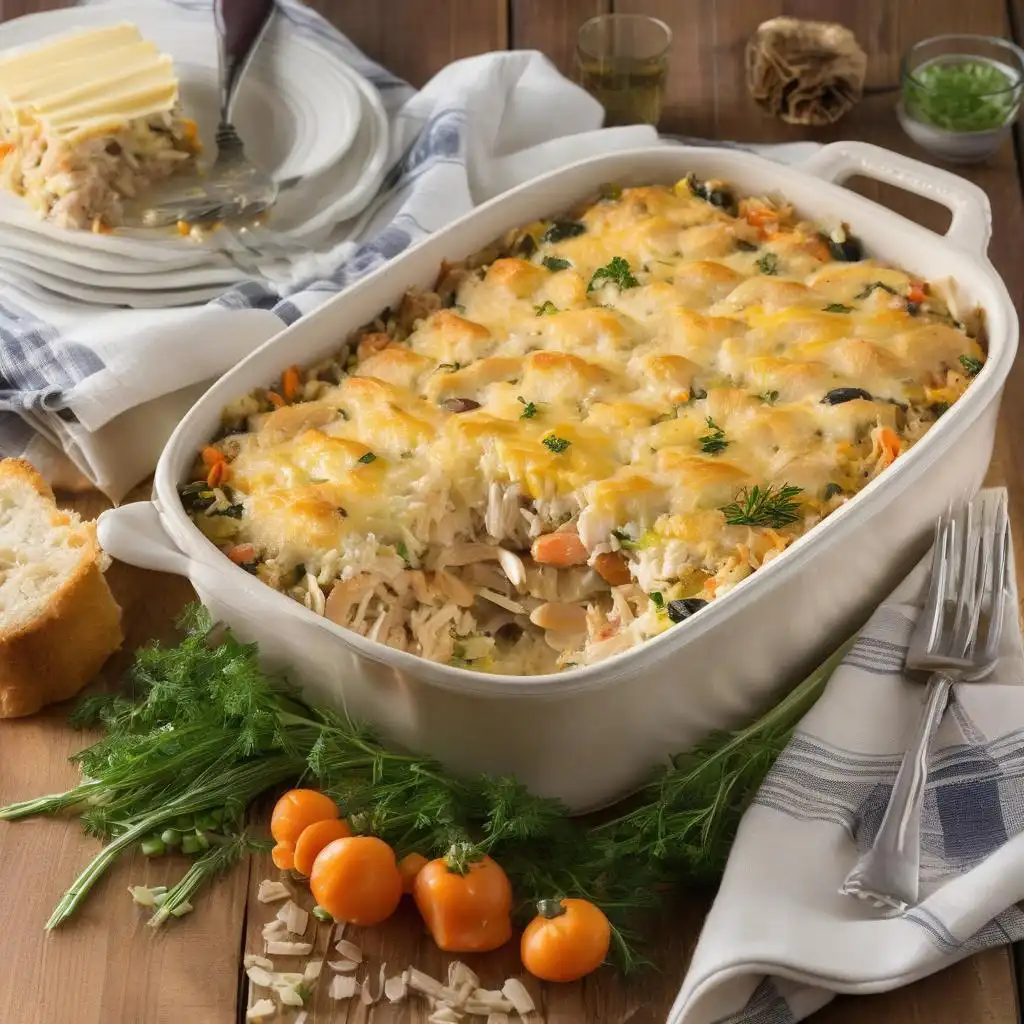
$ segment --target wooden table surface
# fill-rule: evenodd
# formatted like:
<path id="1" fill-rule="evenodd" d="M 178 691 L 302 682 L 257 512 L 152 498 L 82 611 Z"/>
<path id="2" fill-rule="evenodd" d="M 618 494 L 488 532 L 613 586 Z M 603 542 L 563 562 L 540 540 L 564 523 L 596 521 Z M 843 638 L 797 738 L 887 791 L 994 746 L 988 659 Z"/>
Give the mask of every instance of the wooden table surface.
<path id="1" fill-rule="evenodd" d="M 71 822 L 33 821 L 0 827 L 0 921 L 0 1018 L 7 1024 L 179 1024 L 227 1024 L 243 1018 L 248 996 L 239 953 L 257 948 L 258 929 L 272 914 L 252 897 L 259 879 L 273 875 L 267 858 L 255 858 L 205 893 L 193 915 L 155 936 L 124 892 L 128 882 L 156 884 L 182 873 L 181 864 L 128 856 L 99 884 L 72 924 L 49 936 L 41 929 L 50 909 L 97 847 Z M 663 131 L 754 141 L 861 139 L 922 157 L 901 133 L 893 113 L 900 56 L 915 40 L 943 32 L 971 31 L 1009 37 L 1019 30 L 1023 0 L 846 0 L 791 0 L 784 13 L 842 21 L 854 30 L 869 56 L 866 98 L 839 126 L 819 132 L 788 127 L 760 115 L 745 91 L 743 45 L 758 23 L 779 13 L 779 3 L 764 0 L 614 0 L 615 10 L 656 14 L 675 31 Z M 538 48 L 569 71 L 575 30 L 589 15 L 610 9 L 612 0 L 381 0 L 369 3 L 317 0 L 313 5 L 343 29 L 366 52 L 418 86 L 452 59 L 506 47 Z M 840 998 L 813 1018 L 816 1024 L 856 1024 L 879 1020 L 905 1024 L 1010 1024 L 1020 1019 L 1011 949 L 982 952 L 931 978 L 889 995 Z M 656 945 L 660 972 L 628 986 L 604 971 L 574 986 L 534 988 L 541 1018 L 549 1024 L 644 1024 L 663 1020 L 679 986 L 709 900 L 707 894 L 685 894 L 671 907 Z M 67 758 L 84 740 L 64 725 L 65 708 L 0 726 L 0 802 L 62 789 L 76 781 Z M 151 638 L 170 636 L 172 616 L 191 594 L 182 580 L 115 564 L 109 578 L 125 611 L 128 644 L 103 673 L 109 680 L 123 670 L 132 649 Z M 1024 266 L 1018 256 L 1022 233 L 1021 166 L 1010 143 L 986 165 L 963 172 L 987 191 L 994 209 L 995 234 L 991 255 L 1019 308 L 1024 285 Z M 1024 450 L 1011 442 L 1024 428 L 1024 380 L 1019 369 L 1010 377 L 990 480 L 1009 485 L 1018 546 L 1024 543 Z M 410 963 L 440 975 L 443 960 L 409 916 L 360 939 L 375 971 L 381 957 L 397 972 Z M 321 992 L 311 1021 L 423 1022 L 428 1014 L 421 1003 L 395 1008 L 326 1003 Z M 862 191 L 940 231 L 949 222 L 946 211 L 893 189 L 866 184 Z M 517 966 L 512 948 L 476 963 L 486 983 L 498 983 Z M 0 13 L 5 19 L 57 4 L 35 0 L 1 0 Z M 89 494 L 72 501 L 84 514 L 97 514 L 105 502 Z"/>

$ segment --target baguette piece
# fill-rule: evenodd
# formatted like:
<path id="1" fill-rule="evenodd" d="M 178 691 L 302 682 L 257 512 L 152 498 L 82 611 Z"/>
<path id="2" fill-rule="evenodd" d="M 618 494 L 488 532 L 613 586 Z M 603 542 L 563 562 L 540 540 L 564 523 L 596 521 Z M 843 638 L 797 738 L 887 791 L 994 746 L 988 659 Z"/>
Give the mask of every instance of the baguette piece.
<path id="1" fill-rule="evenodd" d="M 45 705 L 71 697 L 92 679 L 107 658 L 122 644 L 121 612 L 102 573 L 108 559 L 100 552 L 93 522 L 83 522 L 76 513 L 58 510 L 53 493 L 35 468 L 20 459 L 0 460 L 0 719 L 33 714 Z"/>

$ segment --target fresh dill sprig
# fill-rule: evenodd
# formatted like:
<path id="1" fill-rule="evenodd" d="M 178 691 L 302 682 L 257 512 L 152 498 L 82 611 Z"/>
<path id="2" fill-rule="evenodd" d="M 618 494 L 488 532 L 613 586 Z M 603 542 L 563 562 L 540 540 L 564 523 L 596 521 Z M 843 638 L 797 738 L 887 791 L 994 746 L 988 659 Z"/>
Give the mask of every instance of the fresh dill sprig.
<path id="1" fill-rule="evenodd" d="M 959 361 L 963 369 L 969 377 L 974 377 L 979 373 L 983 367 L 983 362 L 979 359 L 970 355 L 960 355 Z"/>
<path id="2" fill-rule="evenodd" d="M 767 526 L 777 528 L 796 522 L 799 518 L 799 505 L 795 499 L 802 493 L 802 488 L 785 484 L 777 490 L 772 484 L 763 488 L 756 486 L 742 489 L 734 502 L 719 509 L 725 514 L 727 525 Z"/>
<path id="3" fill-rule="evenodd" d="M 709 432 L 697 438 L 703 452 L 707 454 L 719 454 L 727 448 L 730 442 L 726 439 L 724 430 L 715 423 L 712 417 L 707 417 L 706 422 Z"/>
<path id="4" fill-rule="evenodd" d="M 773 276 L 778 273 L 779 259 L 776 253 L 768 252 L 754 262 L 760 272 L 765 275 Z"/>

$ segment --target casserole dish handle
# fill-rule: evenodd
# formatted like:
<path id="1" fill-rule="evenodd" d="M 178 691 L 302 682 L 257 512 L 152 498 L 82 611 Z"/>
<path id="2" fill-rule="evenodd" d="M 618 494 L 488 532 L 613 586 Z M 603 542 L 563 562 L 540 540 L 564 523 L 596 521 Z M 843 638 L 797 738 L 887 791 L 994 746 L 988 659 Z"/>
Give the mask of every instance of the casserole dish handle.
<path id="1" fill-rule="evenodd" d="M 163 528 L 157 508 L 153 501 L 139 501 L 104 511 L 97 520 L 97 534 L 101 548 L 119 561 L 146 569 L 165 572 L 188 577 L 195 563 L 176 547 Z"/>
<path id="2" fill-rule="evenodd" d="M 851 141 L 845 141 L 827 145 L 800 165 L 799 169 L 830 182 L 839 184 L 857 174 L 888 183 L 931 200 L 951 210 L 952 219 L 945 236 L 948 241 L 974 255 L 985 257 L 992 232 L 990 203 L 983 190 L 969 181 L 949 172 L 867 143 Z"/>

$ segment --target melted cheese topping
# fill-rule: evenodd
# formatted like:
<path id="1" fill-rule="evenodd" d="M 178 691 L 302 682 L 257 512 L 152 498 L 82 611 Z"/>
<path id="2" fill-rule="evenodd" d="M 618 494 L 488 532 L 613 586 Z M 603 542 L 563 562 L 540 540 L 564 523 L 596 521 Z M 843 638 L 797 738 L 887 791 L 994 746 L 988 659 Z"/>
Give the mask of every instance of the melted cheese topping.
<path id="1" fill-rule="evenodd" d="M 225 413 L 233 435 L 220 445 L 237 518 L 228 546 L 266 579 L 314 607 L 354 629 L 439 660 L 493 668 L 497 629 L 480 608 L 498 603 L 504 618 L 529 632 L 539 625 L 564 664 L 585 664 L 659 632 L 677 618 L 664 608 L 718 597 L 854 494 L 913 444 L 964 390 L 985 354 L 932 290 L 906 272 L 874 259 L 833 260 L 860 255 L 842 228 L 830 239 L 783 208 L 750 199 L 732 213 L 706 200 L 708 185 L 634 188 L 585 208 L 575 220 L 537 224 L 506 239 L 505 255 L 474 271 L 461 269 L 447 309 L 432 297 L 409 296 L 397 319 L 378 322 L 354 338 L 346 372 L 335 385 L 309 370 L 300 396 L 261 393 Z M 566 590 L 576 602 L 591 594 L 585 611 L 564 612 Z M 212 535 L 217 504 L 196 519 Z M 466 655 L 466 635 L 478 641 L 479 658 Z"/>
<path id="2" fill-rule="evenodd" d="M 171 58 L 161 54 L 155 45 L 143 39 L 137 28 L 127 23 L 68 35 L 0 60 L 0 100 L 14 118 L 23 125 L 39 120 L 50 137 L 71 141 L 112 131 L 132 120 L 172 111 L 178 100 L 178 83 Z"/>

